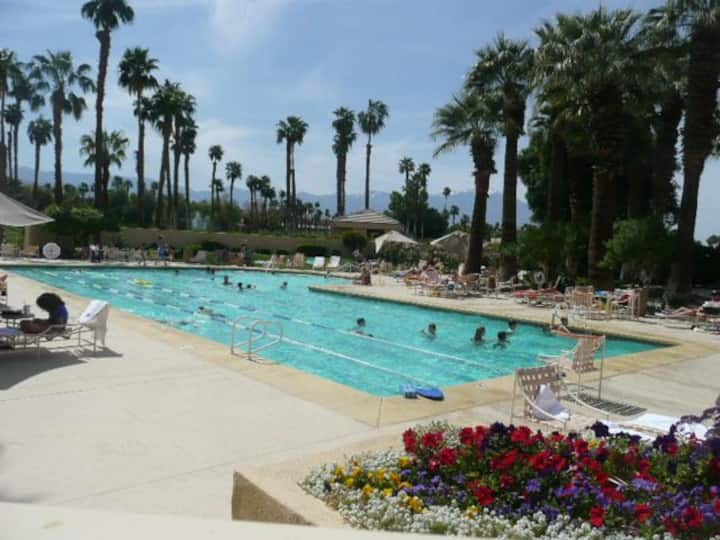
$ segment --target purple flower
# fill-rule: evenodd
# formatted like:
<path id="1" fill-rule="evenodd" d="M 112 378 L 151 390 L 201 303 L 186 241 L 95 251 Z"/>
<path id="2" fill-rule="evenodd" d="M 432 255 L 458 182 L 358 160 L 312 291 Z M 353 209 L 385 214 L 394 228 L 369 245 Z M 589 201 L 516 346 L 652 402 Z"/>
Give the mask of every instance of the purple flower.
<path id="1" fill-rule="evenodd" d="M 633 487 L 642 491 L 651 492 L 655 490 L 657 486 L 653 482 L 640 478 L 634 478 L 631 483 Z"/>
<path id="2" fill-rule="evenodd" d="M 465 476 L 461 473 L 459 473 L 454 477 L 454 481 L 459 485 L 464 485 L 466 481 Z"/>
<path id="3" fill-rule="evenodd" d="M 531 493 L 535 493 L 540 491 L 541 485 L 540 481 L 537 479 L 532 479 L 527 482 L 526 486 L 526 490 Z"/>

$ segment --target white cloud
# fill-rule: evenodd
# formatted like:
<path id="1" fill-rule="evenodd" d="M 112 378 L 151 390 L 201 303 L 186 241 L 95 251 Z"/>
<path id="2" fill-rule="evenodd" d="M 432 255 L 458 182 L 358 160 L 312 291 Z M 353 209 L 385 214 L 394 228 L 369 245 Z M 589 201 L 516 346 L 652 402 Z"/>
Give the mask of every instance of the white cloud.
<path id="1" fill-rule="evenodd" d="M 210 10 L 210 17 L 215 45 L 221 51 L 240 51 L 267 36 L 274 26 L 283 9 L 294 1 L 292 0 L 214 0 Z"/>
<path id="2" fill-rule="evenodd" d="M 272 92 L 276 95 L 292 101 L 310 102 L 317 103 L 325 103 L 335 101 L 340 98 L 341 92 L 339 81 L 330 75 L 324 66 L 317 66 L 307 71 L 296 80 L 287 84 L 278 85 L 273 87 Z"/>

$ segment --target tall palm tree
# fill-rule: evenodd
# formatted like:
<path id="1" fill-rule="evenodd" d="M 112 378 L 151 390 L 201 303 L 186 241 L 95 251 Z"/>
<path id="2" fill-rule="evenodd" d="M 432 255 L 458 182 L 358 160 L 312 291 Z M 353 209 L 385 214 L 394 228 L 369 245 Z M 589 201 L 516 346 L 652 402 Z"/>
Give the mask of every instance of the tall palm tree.
<path id="1" fill-rule="evenodd" d="M 27 102 L 33 112 L 38 110 L 45 105 L 45 100 L 38 90 L 37 83 L 31 78 L 27 72 L 27 66 L 18 63 L 17 68 L 12 76 L 12 89 L 8 94 L 15 99 L 15 105 L 19 112 L 19 121 L 13 125 L 14 131 L 13 135 L 14 147 L 14 159 L 13 176 L 18 179 L 18 158 L 19 154 L 18 150 L 18 146 L 20 127 L 23 117 L 23 103 Z"/>
<path id="2" fill-rule="evenodd" d="M 420 228 L 419 233 L 421 238 L 424 238 L 424 212 L 427 204 L 428 194 L 427 188 L 428 182 L 428 178 L 431 172 L 431 168 L 429 164 L 423 163 L 418 166 L 417 174 L 418 184 L 417 194 L 416 192 L 417 200 L 415 201 L 416 221 L 416 228 L 419 224 Z M 416 229 L 416 235 L 418 232 Z"/>
<path id="3" fill-rule="evenodd" d="M 32 193 L 33 203 L 37 203 L 38 187 L 40 163 L 41 148 L 49 143 L 52 139 L 52 134 L 53 128 L 51 122 L 41 116 L 27 124 L 27 134 L 30 142 L 35 145 L 35 155 L 34 176 L 33 189 Z"/>
<path id="4" fill-rule="evenodd" d="M 96 37 L 100 44 L 97 82 L 95 144 L 99 148 L 101 144 L 101 139 L 104 133 L 103 128 L 103 107 L 108 63 L 111 45 L 111 32 L 123 24 L 131 23 L 134 19 L 134 11 L 126 0 L 91 0 L 84 3 L 81 9 L 81 14 L 83 18 L 90 20 L 96 29 Z M 101 164 L 95 162 L 95 184 L 99 185 L 102 174 Z"/>
<path id="5" fill-rule="evenodd" d="M 195 153 L 196 149 L 197 126 L 194 121 L 191 121 L 183 127 L 180 142 L 181 152 L 184 158 L 185 199 L 186 213 L 186 224 L 190 228 L 191 220 L 190 195 L 190 184 L 189 161 L 191 155 Z"/>
<path id="6" fill-rule="evenodd" d="M 256 195 L 257 191 L 260 186 L 260 178 L 254 175 L 250 175 L 246 177 L 246 186 L 248 189 L 250 197 L 250 216 L 251 220 L 254 224 L 256 220 L 256 209 L 257 205 L 256 200 Z"/>
<path id="7" fill-rule="evenodd" d="M 137 189 L 137 200 L 140 224 L 144 226 L 144 206 L 145 184 L 144 168 L 145 154 L 144 150 L 145 132 L 145 122 L 147 114 L 143 106 L 144 102 L 143 95 L 146 90 L 153 90 L 158 87 L 158 81 L 152 73 L 158 69 L 158 60 L 150 56 L 149 50 L 140 47 L 136 47 L 125 51 L 119 65 L 119 77 L 118 82 L 120 86 L 128 91 L 130 95 L 135 97 L 134 113 L 138 120 L 138 143 L 136 157 Z"/>
<path id="8" fill-rule="evenodd" d="M 354 127 L 355 119 L 355 113 L 351 110 L 344 107 L 340 107 L 334 111 L 335 118 L 332 123 L 335 133 L 332 149 L 335 154 L 337 159 L 336 176 L 337 185 L 336 189 L 337 193 L 337 216 L 345 216 L 346 198 L 347 160 L 347 155 L 357 137 Z"/>
<path id="9" fill-rule="evenodd" d="M 261 180 L 260 187 L 260 194 L 263 199 L 263 208 L 264 222 L 267 227 L 269 221 L 268 206 L 268 202 L 271 201 L 275 198 L 276 194 L 275 190 L 272 186 L 270 177 L 266 175 L 263 175 L 260 180 Z"/>
<path id="10" fill-rule="evenodd" d="M 448 199 L 452 192 L 451 188 L 448 186 L 444 187 L 444 188 L 442 193 L 444 198 L 444 211 L 446 214 L 447 210 L 447 205 Z"/>
<path id="11" fill-rule="evenodd" d="M 11 178 L 18 178 L 17 173 L 17 154 L 18 146 L 17 133 L 24 117 L 21 107 L 17 104 L 13 103 L 5 107 L 4 121 L 10 126 L 9 134 L 11 135 L 11 139 L 8 144 L 9 156 L 8 171 Z"/>
<path id="12" fill-rule="evenodd" d="M 363 133 L 367 134 L 368 138 L 366 146 L 366 164 L 365 187 L 365 208 L 369 208 L 370 204 L 370 163 L 372 147 L 372 137 L 380 132 L 385 127 L 385 121 L 389 116 L 389 112 L 388 108 L 382 101 L 369 99 L 368 104 L 368 108 L 364 111 L 358 112 L 358 122 Z"/>
<path id="13" fill-rule="evenodd" d="M 475 195 L 469 247 L 466 262 L 466 272 L 471 273 L 480 272 L 482 262 L 483 242 L 485 234 L 486 216 L 490 177 L 495 171 L 494 154 L 497 134 L 493 118 L 494 111 L 474 92 L 465 92 L 448 104 L 438 109 L 434 116 L 432 137 L 444 140 L 435 151 L 435 156 L 462 146 L 469 146 L 474 165 Z"/>
<path id="14" fill-rule="evenodd" d="M 215 211 L 215 188 L 217 187 L 216 172 L 218 163 L 222 160 L 224 153 L 222 146 L 218 145 L 212 145 L 207 152 L 212 164 L 211 187 L 211 219 L 213 218 Z"/>
<path id="15" fill-rule="evenodd" d="M 285 142 L 286 148 L 286 198 L 287 196 L 286 209 L 287 214 L 286 225 L 290 231 L 295 227 L 294 221 L 294 217 L 296 202 L 296 176 L 294 151 L 296 145 L 301 145 L 308 128 L 308 124 L 298 116 L 290 116 L 285 120 L 279 121 L 277 125 L 277 144 Z"/>
<path id="16" fill-rule="evenodd" d="M 404 157 L 399 161 L 398 168 L 399 172 L 405 175 L 404 192 L 405 190 L 406 197 L 409 197 L 410 191 L 410 176 L 415 170 L 415 164 L 413 159 L 409 157 Z M 406 212 L 406 219 L 405 230 L 409 232 L 410 230 L 410 212 Z"/>
<path id="17" fill-rule="evenodd" d="M 601 286 L 610 286 L 611 276 L 609 271 L 600 265 L 606 250 L 606 243 L 612 235 L 616 212 L 617 180 L 622 170 L 624 150 L 624 98 L 634 86 L 633 81 L 642 80 L 649 66 L 639 60 L 638 15 L 630 10 L 608 11 L 602 7 L 587 14 L 557 15 L 555 22 L 545 22 L 536 30 L 540 43 L 536 56 L 538 82 L 557 88 L 562 88 L 579 106 L 587 111 L 589 131 L 591 135 L 594 158 L 591 221 L 588 251 L 588 275 L 594 283 Z"/>
<path id="18" fill-rule="evenodd" d="M 7 149 L 5 139 L 5 116 L 6 100 L 9 89 L 9 82 L 18 70 L 18 63 L 14 52 L 8 49 L 0 49 L 0 184 L 4 184 L 7 177 Z"/>
<path id="19" fill-rule="evenodd" d="M 675 248 L 675 257 L 668 286 L 672 294 L 684 294 L 690 292 L 692 287 L 692 257 L 700 180 L 705 164 L 713 149 L 713 142 L 719 133 L 715 114 L 720 74 L 720 0 L 668 0 L 663 9 L 655 11 L 653 15 L 658 18 L 667 17 L 688 37 L 689 56 L 688 60 L 686 110 L 683 134 L 683 186 Z"/>
<path id="20" fill-rule="evenodd" d="M 242 166 L 240 162 L 236 161 L 231 161 L 226 164 L 226 177 L 230 183 L 230 195 L 229 200 L 230 208 L 233 209 L 234 189 L 234 185 L 236 181 L 242 179 Z"/>
<path id="21" fill-rule="evenodd" d="M 176 113 L 173 120 L 174 124 L 174 131 L 173 135 L 174 141 L 173 147 L 174 157 L 173 188 L 173 206 L 177 212 L 179 196 L 179 168 L 182 151 L 181 144 L 183 130 L 189 126 L 195 126 L 193 116 L 195 112 L 196 102 L 194 96 L 186 92 L 182 91 L 178 94 L 178 105 Z"/>
<path id="22" fill-rule="evenodd" d="M 82 136 L 80 142 L 81 146 L 80 150 L 80 154 L 86 157 L 84 164 L 86 166 L 100 166 L 102 174 L 100 183 L 96 187 L 96 191 L 95 197 L 99 204 L 99 208 L 103 209 L 107 209 L 108 205 L 108 189 L 111 177 L 110 172 L 111 165 L 121 168 L 123 163 L 127 158 L 127 149 L 130 142 L 121 131 L 113 131 L 110 133 L 105 132 L 101 138 L 102 145 L 99 149 L 95 145 L 97 139 L 94 134 L 87 134 Z M 119 179 L 120 183 L 122 183 L 122 178 Z M 99 195 L 97 192 L 99 188 Z"/>
<path id="23" fill-rule="evenodd" d="M 79 120 L 87 106 L 84 98 L 73 91 L 76 87 L 83 93 L 95 91 L 95 86 L 89 75 L 92 68 L 87 64 L 74 65 L 71 51 L 62 51 L 55 53 L 48 51 L 45 55 L 38 55 L 34 57 L 31 69 L 31 75 L 36 82 L 38 90 L 50 93 L 50 101 L 53 119 L 53 131 L 55 158 L 54 167 L 54 198 L 56 203 L 60 204 L 63 198 L 62 179 L 62 123 L 64 114 L 72 114 L 75 119 Z"/>
<path id="24" fill-rule="evenodd" d="M 166 80 L 155 92 L 150 99 L 143 104 L 143 109 L 147 111 L 149 120 L 160 131 L 162 138 L 161 164 L 158 185 L 155 222 L 158 227 L 162 225 L 164 217 L 163 196 L 163 188 L 170 185 L 170 141 L 173 130 L 173 122 L 179 106 L 178 96 L 181 92 L 179 84 Z M 168 200 L 168 208 L 172 207 L 172 200 Z"/>
<path id="25" fill-rule="evenodd" d="M 502 241 L 504 246 L 510 246 L 517 241 L 517 174 L 518 140 L 524 131 L 526 100 L 532 88 L 534 54 L 527 41 L 517 41 L 511 40 L 500 34 L 493 43 L 477 51 L 477 61 L 468 78 L 467 85 L 489 99 L 496 99 L 500 103 L 498 123 L 505 138 L 505 151 L 503 197 Z M 502 266 L 505 279 L 517 272 L 515 257 L 506 253 L 503 256 Z"/>
<path id="26" fill-rule="evenodd" d="M 82 181 L 78 187 L 78 192 L 81 199 L 83 202 L 85 199 L 87 194 L 89 193 L 90 189 L 87 183 L 83 182 Z"/>
<path id="27" fill-rule="evenodd" d="M 451 217 L 451 223 L 454 227 L 456 220 L 457 216 L 459 215 L 460 211 L 459 207 L 456 205 L 451 205 L 449 213 Z"/>

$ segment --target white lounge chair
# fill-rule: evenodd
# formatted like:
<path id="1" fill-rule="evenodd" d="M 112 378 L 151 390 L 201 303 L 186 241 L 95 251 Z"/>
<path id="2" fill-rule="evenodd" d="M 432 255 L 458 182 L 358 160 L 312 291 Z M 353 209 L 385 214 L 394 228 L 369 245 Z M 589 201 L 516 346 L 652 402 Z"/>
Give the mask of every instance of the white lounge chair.
<path id="1" fill-rule="evenodd" d="M 305 266 L 305 255 L 302 253 L 295 253 L 292 260 L 291 266 L 294 268 L 304 268 Z"/>
<path id="2" fill-rule="evenodd" d="M 645 413 L 632 419 L 615 422 L 608 422 L 609 431 L 612 433 L 624 432 L 632 435 L 636 435 L 645 440 L 653 440 L 655 436 L 668 433 L 673 425 L 678 424 L 680 418 L 652 413 Z M 703 424 L 691 423 L 678 425 L 677 434 L 687 437 L 693 436 L 700 440 L 704 440 L 708 430 Z"/>
<path id="3" fill-rule="evenodd" d="M 329 261 L 327 264 L 326 269 L 329 270 L 338 270 L 340 267 L 341 261 L 341 257 L 336 255 L 335 256 L 331 256 Z"/>
<path id="4" fill-rule="evenodd" d="M 316 256 L 314 259 L 312 267 L 313 270 L 323 270 L 325 267 L 325 257 L 323 256 Z"/>
<path id="5" fill-rule="evenodd" d="M 576 391 L 579 392 L 583 390 L 583 375 L 591 373 L 599 373 L 597 392 L 598 399 L 601 397 L 604 362 L 604 355 L 601 355 L 599 362 L 596 362 L 596 353 L 604 348 L 605 340 L 605 336 L 595 336 L 586 338 L 579 338 L 574 348 L 561 354 L 556 356 L 543 354 L 538 354 L 538 360 L 546 364 L 556 364 L 563 370 L 574 374 L 577 378 L 577 384 Z"/>

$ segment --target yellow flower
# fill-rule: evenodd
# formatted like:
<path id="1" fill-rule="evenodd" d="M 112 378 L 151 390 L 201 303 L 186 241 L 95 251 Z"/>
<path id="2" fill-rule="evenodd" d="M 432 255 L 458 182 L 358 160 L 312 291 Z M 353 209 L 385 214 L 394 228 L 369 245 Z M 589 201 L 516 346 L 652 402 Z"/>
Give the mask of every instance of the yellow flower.
<path id="1" fill-rule="evenodd" d="M 407 468 L 412 464 L 412 460 L 410 457 L 404 456 L 399 459 L 399 466 L 402 468 Z"/>
<path id="2" fill-rule="evenodd" d="M 336 478 L 340 478 L 344 476 L 345 472 L 343 467 L 341 466 L 336 466 L 334 470 L 334 474 Z"/>
<path id="3" fill-rule="evenodd" d="M 467 517 L 472 518 L 476 518 L 478 514 L 478 509 L 475 505 L 471 506 L 466 509 L 466 513 Z"/>
<path id="4" fill-rule="evenodd" d="M 600 442 L 600 441 L 596 439 L 591 439 L 588 444 L 591 449 L 595 449 L 599 446 Z"/>
<path id="5" fill-rule="evenodd" d="M 359 478 L 363 473 L 363 469 L 359 467 L 356 466 L 353 471 L 352 474 L 353 478 Z"/>
<path id="6" fill-rule="evenodd" d="M 415 513 L 419 513 L 423 511 L 424 507 L 422 500 L 420 499 L 416 496 L 414 496 L 408 501 L 408 505 Z"/>
<path id="7" fill-rule="evenodd" d="M 391 473 L 390 478 L 392 482 L 396 485 L 400 484 L 401 480 L 401 478 L 399 474 L 397 473 Z"/>
<path id="8" fill-rule="evenodd" d="M 375 490 L 370 484 L 365 484 L 365 485 L 362 490 L 364 495 L 366 496 L 370 496 Z"/>
<path id="9" fill-rule="evenodd" d="M 403 481 L 405 482 L 401 482 L 398 486 L 399 489 L 407 489 L 412 487 L 412 484 L 408 483 L 410 482 Z"/>
<path id="10" fill-rule="evenodd" d="M 346 487 L 350 488 L 354 487 L 354 484 L 355 482 L 353 478 L 347 478 L 344 483 Z"/>
<path id="11" fill-rule="evenodd" d="M 385 488 L 382 493 L 386 497 L 391 497 L 393 494 L 393 490 L 390 488 Z"/>
<path id="12" fill-rule="evenodd" d="M 381 468 L 376 471 L 375 476 L 376 481 L 379 483 L 383 482 L 385 479 L 385 469 Z"/>

